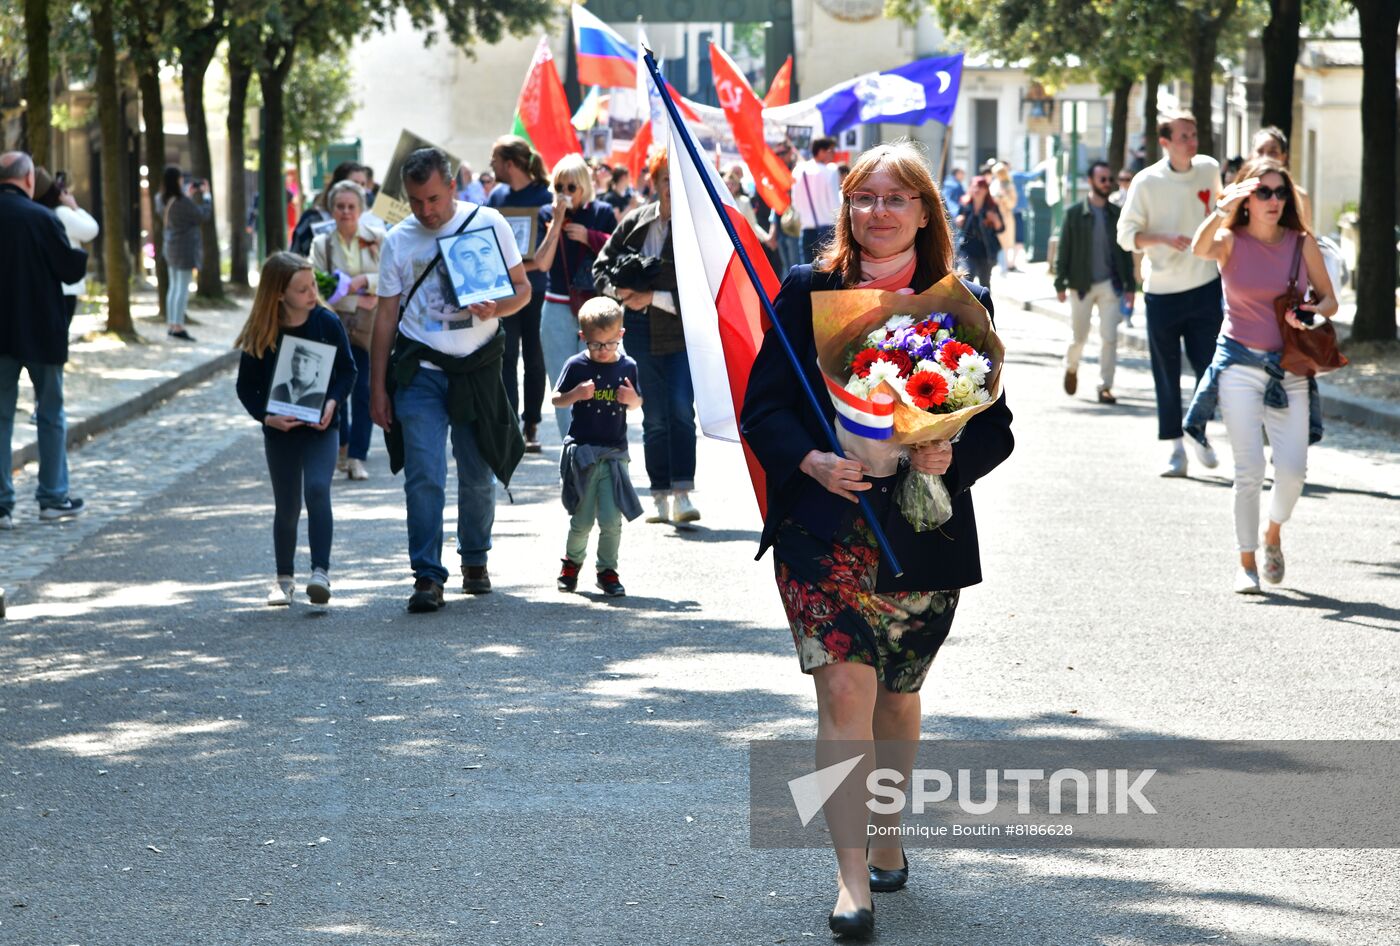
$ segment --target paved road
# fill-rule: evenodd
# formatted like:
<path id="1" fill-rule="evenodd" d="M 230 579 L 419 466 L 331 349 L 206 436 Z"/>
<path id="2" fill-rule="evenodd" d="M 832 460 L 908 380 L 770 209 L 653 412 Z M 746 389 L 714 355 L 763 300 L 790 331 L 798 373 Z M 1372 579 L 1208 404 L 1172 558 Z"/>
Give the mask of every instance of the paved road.
<path id="1" fill-rule="evenodd" d="M 271 512 L 258 435 L 234 410 L 230 378 L 219 379 L 78 452 L 74 479 L 97 507 L 75 525 L 43 528 L 28 515 L 0 543 L 11 614 L 0 631 L 0 941 L 5 946 L 198 944 L 732 944 L 825 941 L 834 867 L 825 851 L 754 851 L 747 845 L 747 739 L 813 734 L 811 684 L 798 672 L 767 564 L 751 561 L 759 524 L 733 448 L 706 442 L 701 451 L 700 529 L 629 524 L 621 552 L 628 599 L 559 595 L 552 585 L 566 527 L 549 458 L 528 461 L 498 519 L 494 595 L 452 601 L 438 616 L 408 616 L 401 487 L 375 451 L 368 483 L 338 482 L 334 608 L 266 609 Z M 1290 583 L 1259 601 L 1233 597 L 1229 487 L 1222 477 L 1159 481 L 1147 366 L 1127 360 L 1116 411 L 1059 392 L 1061 327 L 1042 317 L 1010 312 L 1003 322 L 1014 365 L 1008 379 L 1019 447 L 1010 462 L 976 489 L 987 583 L 966 593 L 954 635 L 925 687 L 926 733 L 935 737 L 1395 738 L 1400 711 L 1400 542 L 1396 443 L 1338 426 L 1312 455 L 1311 483 L 1288 533 Z M 916 944 L 1392 944 L 1400 892 L 1395 855 L 1384 851 L 916 851 L 910 890 L 878 900 L 880 942 Z"/>

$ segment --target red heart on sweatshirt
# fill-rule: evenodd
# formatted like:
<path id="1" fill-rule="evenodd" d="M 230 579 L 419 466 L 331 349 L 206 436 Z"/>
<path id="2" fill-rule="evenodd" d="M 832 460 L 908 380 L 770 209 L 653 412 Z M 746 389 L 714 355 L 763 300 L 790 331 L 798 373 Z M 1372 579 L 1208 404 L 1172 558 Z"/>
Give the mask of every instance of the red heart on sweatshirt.
<path id="1" fill-rule="evenodd" d="M 1210 199 L 1212 195 L 1210 190 L 1201 190 L 1197 192 L 1198 199 L 1203 203 L 1207 216 L 1210 212 Z"/>

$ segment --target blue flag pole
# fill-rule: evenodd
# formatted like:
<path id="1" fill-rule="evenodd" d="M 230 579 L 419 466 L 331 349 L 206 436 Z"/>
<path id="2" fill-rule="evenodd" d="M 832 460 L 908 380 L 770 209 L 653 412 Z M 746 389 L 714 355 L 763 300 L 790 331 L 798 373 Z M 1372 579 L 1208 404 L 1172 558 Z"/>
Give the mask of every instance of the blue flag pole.
<path id="1" fill-rule="evenodd" d="M 670 119 L 693 164 L 697 169 L 708 196 L 767 315 L 772 331 L 776 332 L 812 409 L 820 421 L 833 453 L 842 458 L 846 456 L 816 394 L 804 373 L 804 368 L 778 318 L 739 236 L 709 175 L 703 171 L 702 160 L 660 73 L 652 52 L 648 48 L 644 54 L 644 60 L 653 82 L 663 101 Z M 857 492 L 862 513 L 874 536 L 881 552 L 896 578 L 902 576 L 903 570 L 864 492 Z"/>

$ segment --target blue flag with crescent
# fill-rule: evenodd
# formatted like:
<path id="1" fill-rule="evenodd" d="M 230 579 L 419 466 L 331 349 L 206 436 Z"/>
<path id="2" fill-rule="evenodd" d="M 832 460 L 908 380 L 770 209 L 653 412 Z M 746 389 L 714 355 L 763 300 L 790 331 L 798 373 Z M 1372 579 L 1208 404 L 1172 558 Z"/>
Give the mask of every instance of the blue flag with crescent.
<path id="1" fill-rule="evenodd" d="M 949 124 L 956 106 L 963 64 L 963 53 L 954 56 L 925 58 L 886 72 L 870 73 L 838 87 L 815 104 L 822 115 L 825 133 L 834 134 L 858 124 L 874 122 L 919 125 L 931 120 Z"/>

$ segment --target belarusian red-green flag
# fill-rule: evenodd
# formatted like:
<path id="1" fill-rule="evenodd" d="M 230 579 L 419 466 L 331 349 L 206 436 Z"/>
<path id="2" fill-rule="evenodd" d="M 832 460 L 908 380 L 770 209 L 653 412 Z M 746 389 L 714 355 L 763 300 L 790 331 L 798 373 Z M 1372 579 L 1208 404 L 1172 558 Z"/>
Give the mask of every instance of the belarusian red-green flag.
<path id="1" fill-rule="evenodd" d="M 528 140 L 550 168 L 568 153 L 581 153 L 563 86 L 554 65 L 553 57 L 546 38 L 542 37 L 536 50 L 518 101 L 513 132 Z"/>

